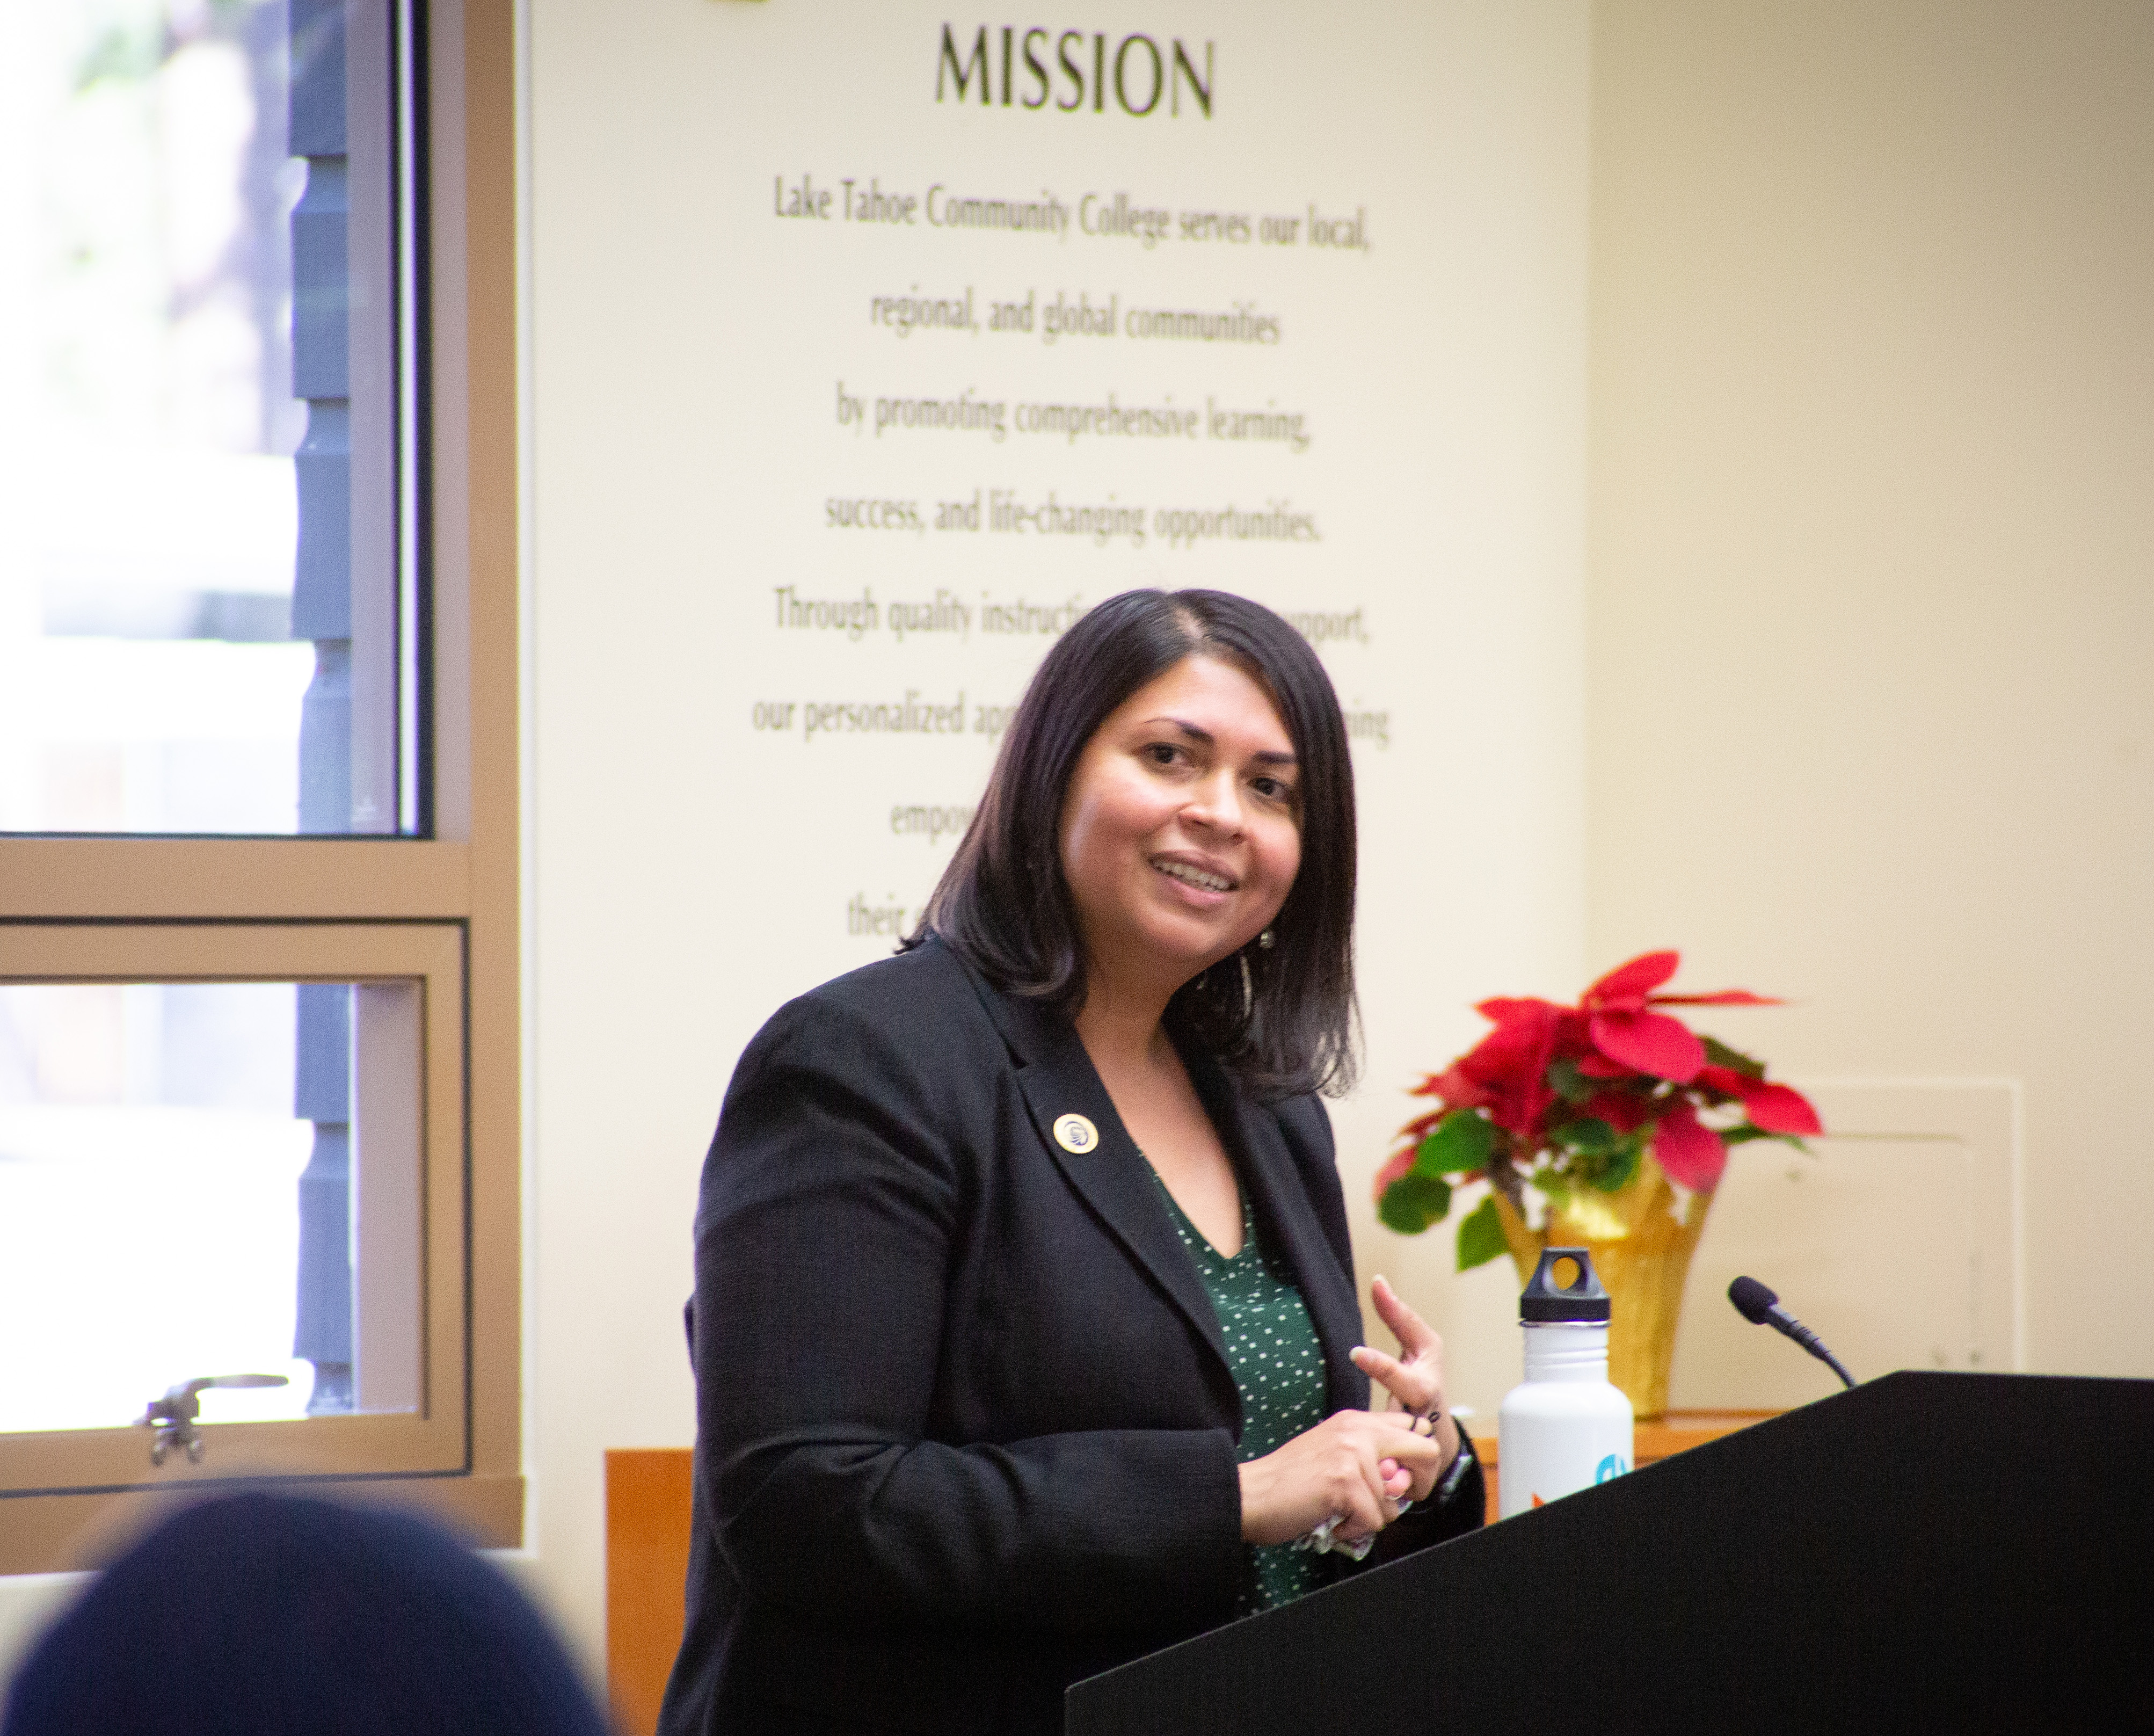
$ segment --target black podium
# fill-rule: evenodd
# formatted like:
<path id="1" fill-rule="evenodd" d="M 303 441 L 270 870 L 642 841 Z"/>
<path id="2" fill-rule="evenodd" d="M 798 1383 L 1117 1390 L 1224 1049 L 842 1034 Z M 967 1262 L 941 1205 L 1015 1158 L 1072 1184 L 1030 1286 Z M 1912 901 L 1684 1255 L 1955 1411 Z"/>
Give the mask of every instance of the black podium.
<path id="1" fill-rule="evenodd" d="M 1602 1736 L 1613 1732 L 2154 1729 L 2154 1381 L 1905 1372 L 1885 1377 L 1074 1686 L 1066 1698 L 1068 1736 L 1271 1736 L 1271 1733 L 1534 1732 L 1539 1736 Z"/>

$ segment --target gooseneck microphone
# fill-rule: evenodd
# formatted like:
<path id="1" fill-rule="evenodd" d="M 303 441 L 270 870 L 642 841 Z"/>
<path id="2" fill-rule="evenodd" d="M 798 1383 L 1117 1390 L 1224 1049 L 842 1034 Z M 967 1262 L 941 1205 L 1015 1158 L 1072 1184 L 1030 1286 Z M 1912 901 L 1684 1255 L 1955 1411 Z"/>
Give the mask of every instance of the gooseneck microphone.
<path id="1" fill-rule="evenodd" d="M 1780 1305 L 1775 1292 L 1748 1276 L 1738 1276 L 1730 1284 L 1728 1296 L 1737 1310 L 1751 1323 L 1769 1325 L 1830 1366 L 1850 1390 L 1857 1382 L 1814 1333 Z"/>

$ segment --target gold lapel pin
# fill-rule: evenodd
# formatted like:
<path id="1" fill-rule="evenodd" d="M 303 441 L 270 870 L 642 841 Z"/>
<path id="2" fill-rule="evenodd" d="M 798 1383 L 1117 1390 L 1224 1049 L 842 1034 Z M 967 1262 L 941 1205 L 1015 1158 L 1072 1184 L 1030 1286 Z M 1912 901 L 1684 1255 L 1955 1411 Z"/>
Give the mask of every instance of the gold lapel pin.
<path id="1" fill-rule="evenodd" d="M 1052 1131 L 1057 1143 L 1068 1152 L 1082 1155 L 1097 1146 L 1099 1137 L 1095 1125 L 1084 1116 L 1072 1113 L 1060 1116 L 1053 1123 Z"/>

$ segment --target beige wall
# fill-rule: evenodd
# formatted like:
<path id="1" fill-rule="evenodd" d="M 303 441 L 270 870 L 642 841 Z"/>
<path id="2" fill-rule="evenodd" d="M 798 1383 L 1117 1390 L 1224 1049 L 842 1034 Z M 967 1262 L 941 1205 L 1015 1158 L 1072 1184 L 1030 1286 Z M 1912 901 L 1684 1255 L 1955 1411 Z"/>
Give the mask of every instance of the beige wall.
<path id="1" fill-rule="evenodd" d="M 2154 1209 L 2154 1145 L 2140 1089 L 2154 1053 L 2154 8 L 2075 0 L 1616 0 L 1595 8 L 1589 646 L 1588 946 L 1596 962 L 1663 943 L 1685 947 L 1694 977 L 1780 990 L 1798 1006 L 1713 1021 L 1797 1075 L 2014 1078 L 2023 1081 L 2027 1365 L 2036 1371 L 2154 1375 L 2154 1294 L 2139 1276 Z"/>

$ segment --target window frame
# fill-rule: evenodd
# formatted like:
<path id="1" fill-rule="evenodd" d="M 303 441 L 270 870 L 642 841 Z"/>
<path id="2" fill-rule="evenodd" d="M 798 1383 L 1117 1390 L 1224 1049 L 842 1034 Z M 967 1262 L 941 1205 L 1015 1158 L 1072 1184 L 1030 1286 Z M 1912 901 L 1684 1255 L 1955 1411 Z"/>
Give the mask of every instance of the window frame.
<path id="1" fill-rule="evenodd" d="M 427 1412 L 416 1426 L 431 1444 L 414 1449 L 411 1418 L 361 1416 L 219 1426 L 201 1466 L 176 1453 L 151 1470 L 142 1429 L 0 1435 L 0 1573 L 52 1571 L 92 1565 L 105 1544 L 228 1470 L 242 1434 L 273 1448 L 290 1431 L 306 1449 L 297 1468 L 272 1476 L 381 1491 L 436 1511 L 489 1546 L 521 1545 L 526 1504 L 521 1460 L 519 713 L 515 32 L 514 0 L 441 0 L 423 5 L 426 329 L 417 385 L 426 433 L 420 528 L 431 611 L 426 746 L 431 836 L 303 835 L 288 837 L 0 836 L 0 976 L 42 981 L 426 978 Z M 108 1452 L 133 1451 L 144 1474 L 120 1484 L 101 1479 Z M 443 964 L 443 937 L 453 937 L 454 970 Z"/>

